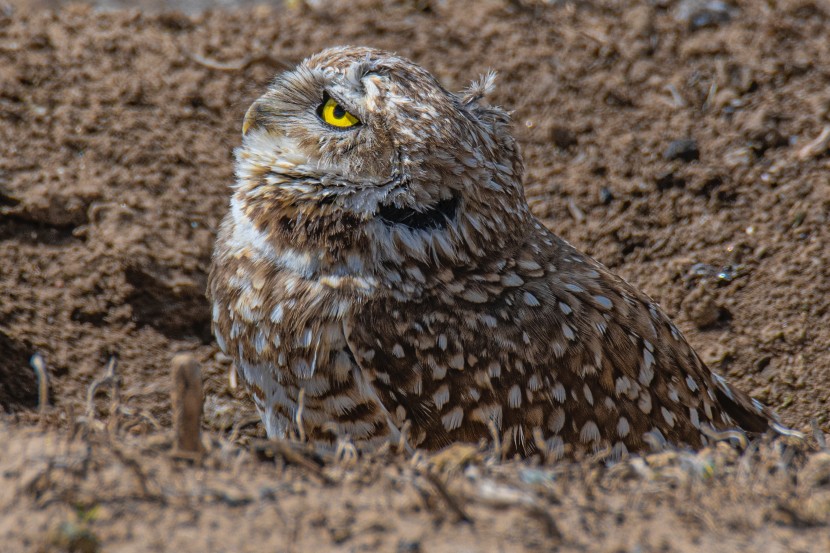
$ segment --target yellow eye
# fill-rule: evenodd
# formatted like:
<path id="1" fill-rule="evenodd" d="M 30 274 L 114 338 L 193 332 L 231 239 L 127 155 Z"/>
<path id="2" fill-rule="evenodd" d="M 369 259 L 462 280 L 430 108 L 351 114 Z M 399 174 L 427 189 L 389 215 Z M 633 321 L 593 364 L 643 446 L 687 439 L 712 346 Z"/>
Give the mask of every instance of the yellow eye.
<path id="1" fill-rule="evenodd" d="M 343 108 L 337 101 L 332 98 L 328 97 L 321 106 L 318 111 L 319 115 L 324 122 L 335 127 L 344 128 L 352 127 L 360 124 L 360 120 Z"/>

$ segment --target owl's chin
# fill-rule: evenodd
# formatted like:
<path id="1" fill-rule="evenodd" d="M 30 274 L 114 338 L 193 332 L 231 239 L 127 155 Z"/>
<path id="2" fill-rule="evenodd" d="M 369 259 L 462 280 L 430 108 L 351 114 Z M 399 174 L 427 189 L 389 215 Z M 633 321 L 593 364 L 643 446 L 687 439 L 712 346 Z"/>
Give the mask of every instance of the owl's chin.
<path id="1" fill-rule="evenodd" d="M 386 205 L 381 205 L 377 214 L 381 221 L 388 226 L 401 225 L 413 230 L 434 230 L 446 228 L 456 217 L 459 204 L 459 198 L 455 196 L 442 200 L 424 210 L 419 210 L 409 207 L 402 208 Z"/>

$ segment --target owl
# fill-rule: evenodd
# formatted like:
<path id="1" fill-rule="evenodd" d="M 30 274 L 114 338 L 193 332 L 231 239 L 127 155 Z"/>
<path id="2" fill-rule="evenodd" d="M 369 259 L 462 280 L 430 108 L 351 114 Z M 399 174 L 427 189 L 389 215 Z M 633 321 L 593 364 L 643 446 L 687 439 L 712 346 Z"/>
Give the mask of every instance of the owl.
<path id="1" fill-rule="evenodd" d="M 481 101 L 494 84 L 490 73 L 459 94 L 447 91 L 429 72 L 400 56 L 369 48 L 337 47 L 317 53 L 278 77 L 244 115 L 241 146 L 235 151 L 235 183 L 229 209 L 219 231 L 208 284 L 214 334 L 221 349 L 234 359 L 237 373 L 251 395 L 270 438 L 300 434 L 312 440 L 332 441 L 345 438 L 371 446 L 390 439 L 405 439 L 409 447 L 435 450 L 456 442 L 491 442 L 506 455 L 540 455 L 546 460 L 604 451 L 616 459 L 658 443 L 699 448 L 721 430 L 738 429 L 751 433 L 783 429 L 771 411 L 708 369 L 663 311 L 650 298 L 547 229 L 530 211 L 523 192 L 523 162 L 506 112 Z"/>

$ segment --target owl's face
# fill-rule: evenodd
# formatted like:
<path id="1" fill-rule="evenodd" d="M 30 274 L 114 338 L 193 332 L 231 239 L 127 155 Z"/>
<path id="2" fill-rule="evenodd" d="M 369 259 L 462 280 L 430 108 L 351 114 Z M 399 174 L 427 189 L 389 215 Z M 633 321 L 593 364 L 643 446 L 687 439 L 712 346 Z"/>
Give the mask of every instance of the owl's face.
<path id="1" fill-rule="evenodd" d="M 243 145 L 237 152 L 237 196 L 255 227 L 276 240 L 298 247 L 348 248 L 361 238 L 375 243 L 378 251 L 404 245 L 427 257 L 436 246 L 455 257 L 462 243 L 497 243 L 491 236 L 499 228 L 510 227 L 515 216 L 524 217 L 527 212 L 521 185 L 522 163 L 514 141 L 508 132 L 509 118 L 504 111 L 477 104 L 493 80 L 489 76 L 459 96 L 447 91 L 425 69 L 394 55 L 367 48 L 334 48 L 310 57 L 293 70 L 280 75 L 266 93 L 249 108 L 243 124 Z"/>

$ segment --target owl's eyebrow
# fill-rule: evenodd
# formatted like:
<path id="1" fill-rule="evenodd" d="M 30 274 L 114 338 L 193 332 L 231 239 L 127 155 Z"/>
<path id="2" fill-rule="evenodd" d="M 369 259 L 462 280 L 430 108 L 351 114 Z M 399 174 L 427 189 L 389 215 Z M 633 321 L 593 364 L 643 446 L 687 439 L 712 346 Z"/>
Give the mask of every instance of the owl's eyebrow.
<path id="1" fill-rule="evenodd" d="M 332 99 L 349 111 L 353 110 L 352 109 L 349 103 L 344 101 L 339 97 L 333 94 L 327 89 L 323 89 L 323 95 L 320 106 L 325 103 L 328 99 Z"/>
<path id="2" fill-rule="evenodd" d="M 330 98 L 339 104 L 347 108 L 353 108 L 352 103 L 348 101 L 343 99 L 342 95 L 332 92 L 331 89 L 333 84 L 336 85 L 336 83 L 329 83 L 329 86 L 323 86 L 323 103 Z"/>

